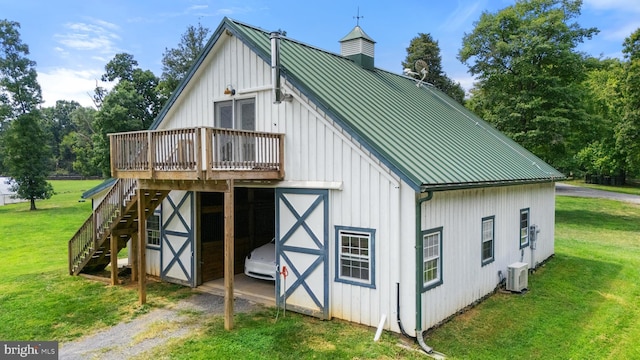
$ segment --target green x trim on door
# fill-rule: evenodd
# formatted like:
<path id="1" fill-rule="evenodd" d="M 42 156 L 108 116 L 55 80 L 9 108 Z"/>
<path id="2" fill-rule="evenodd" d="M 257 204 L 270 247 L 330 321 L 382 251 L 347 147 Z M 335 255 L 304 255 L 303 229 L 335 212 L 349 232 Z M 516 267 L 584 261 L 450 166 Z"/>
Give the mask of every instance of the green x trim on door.
<path id="1" fill-rule="evenodd" d="M 293 309 L 299 312 L 323 318 L 329 318 L 328 263 L 328 190 L 312 189 L 276 189 L 276 217 L 277 221 L 276 234 L 276 260 L 278 268 L 282 271 L 283 267 L 287 267 L 288 275 L 286 279 L 281 276 L 277 278 L 276 284 L 278 305 Z"/>
<path id="2" fill-rule="evenodd" d="M 161 231 L 161 277 L 163 281 L 181 284 L 191 286 L 195 286 L 194 277 L 194 263 L 193 206 L 193 192 L 185 192 L 183 195 L 181 191 L 172 192 L 166 198 L 163 203 L 163 213 L 169 216 L 162 216 L 166 219 L 163 224 Z"/>

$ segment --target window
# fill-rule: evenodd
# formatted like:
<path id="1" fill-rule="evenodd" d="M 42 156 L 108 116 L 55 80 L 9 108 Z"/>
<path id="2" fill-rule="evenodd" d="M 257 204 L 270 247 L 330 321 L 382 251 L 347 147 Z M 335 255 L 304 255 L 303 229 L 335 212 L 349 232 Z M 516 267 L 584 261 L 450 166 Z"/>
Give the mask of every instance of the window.
<path id="1" fill-rule="evenodd" d="M 494 216 L 482 218 L 481 250 L 482 262 L 483 266 L 490 263 L 494 261 Z"/>
<path id="2" fill-rule="evenodd" d="M 219 102 L 215 103 L 215 126 L 219 128 L 224 128 L 242 130 L 247 130 L 251 131 L 255 130 L 255 119 L 256 115 L 255 110 L 255 99 L 250 98 L 248 99 L 242 99 Z"/>
<path id="3" fill-rule="evenodd" d="M 423 290 L 427 290 L 439 285 L 442 284 L 442 228 L 438 228 L 425 231 L 422 234 L 422 262 L 423 266 L 422 270 L 423 276 Z"/>
<path id="4" fill-rule="evenodd" d="M 529 245 L 529 208 L 520 210 L 520 248 L 523 248 Z"/>
<path id="5" fill-rule="evenodd" d="M 336 281 L 368 287 L 375 288 L 374 254 L 375 234 L 375 230 L 369 229 L 346 227 L 336 226 L 336 252 L 338 258 L 336 262 Z"/>
<path id="6" fill-rule="evenodd" d="M 160 246 L 160 216 L 156 214 L 152 214 L 147 220 L 146 226 L 147 232 L 147 245 L 152 246 Z"/>
<path id="7" fill-rule="evenodd" d="M 237 99 L 215 103 L 214 107 L 215 115 L 215 126 L 219 128 L 254 131 L 256 127 L 255 121 L 256 117 L 255 104 L 255 99 L 250 98 L 248 99 Z M 218 156 L 215 161 L 232 161 L 237 164 L 251 162 L 255 161 L 255 138 L 252 136 L 230 135 L 221 135 L 217 141 Z"/>

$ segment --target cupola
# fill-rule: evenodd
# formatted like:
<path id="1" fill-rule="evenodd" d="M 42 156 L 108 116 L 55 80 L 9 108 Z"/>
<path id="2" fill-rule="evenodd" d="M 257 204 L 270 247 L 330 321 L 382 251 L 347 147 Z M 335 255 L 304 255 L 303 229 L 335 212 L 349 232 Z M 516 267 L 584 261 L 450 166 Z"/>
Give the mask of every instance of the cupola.
<path id="1" fill-rule="evenodd" d="M 364 68 L 372 70 L 374 69 L 374 47 L 375 41 L 365 33 L 359 25 L 356 25 L 352 31 L 340 40 L 341 46 L 341 55 L 350 59 Z"/>

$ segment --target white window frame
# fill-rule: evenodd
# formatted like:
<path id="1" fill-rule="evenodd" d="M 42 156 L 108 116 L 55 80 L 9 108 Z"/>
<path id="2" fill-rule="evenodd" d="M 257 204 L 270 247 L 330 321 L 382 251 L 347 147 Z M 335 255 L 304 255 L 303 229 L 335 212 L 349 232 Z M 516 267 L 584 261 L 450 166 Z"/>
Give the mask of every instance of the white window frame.
<path id="1" fill-rule="evenodd" d="M 443 228 L 440 227 L 423 231 L 421 235 L 421 271 L 423 292 L 443 284 L 443 264 L 442 260 Z M 431 275 L 434 271 L 436 275 Z"/>
<path id="2" fill-rule="evenodd" d="M 375 289 L 375 229 L 360 228 L 341 226 L 335 226 L 336 252 L 335 282 L 338 282 L 361 286 Z M 351 267 L 357 270 L 358 266 L 350 265 L 351 262 L 366 264 L 368 268 L 367 279 L 351 276 L 342 273 L 344 266 Z M 343 238 L 348 238 L 352 240 L 359 239 L 359 241 L 365 240 L 366 244 L 366 249 L 355 246 L 351 243 L 347 245 L 343 244 Z M 346 252 L 343 250 L 351 248 L 355 251 Z"/>
<path id="3" fill-rule="evenodd" d="M 495 216 L 489 216 L 483 218 L 481 224 L 481 262 L 482 266 L 486 265 L 494 261 L 495 257 Z M 485 257 L 485 244 L 490 243 L 491 253 L 489 257 Z"/>
<path id="4" fill-rule="evenodd" d="M 150 247 L 159 248 L 161 244 L 161 217 L 159 212 L 154 212 L 146 221 L 146 246 Z M 152 218 L 157 218 L 157 226 L 152 226 L 153 222 Z"/>
<path id="5" fill-rule="evenodd" d="M 249 131 L 255 131 L 257 114 L 255 97 L 248 97 L 246 98 L 234 98 L 230 100 L 218 101 L 214 102 L 214 127 L 220 128 Z M 249 136 L 227 135 L 222 135 L 218 139 L 216 154 L 220 157 L 215 160 L 232 161 L 239 163 L 252 162 L 256 160 L 256 151 L 255 138 Z M 252 111 L 246 119 L 242 119 L 245 112 L 244 106 L 248 104 L 252 105 Z M 231 109 L 231 119 L 222 117 L 222 109 Z"/>
<path id="6" fill-rule="evenodd" d="M 241 98 L 214 102 L 214 123 L 216 128 L 224 128 L 240 130 L 255 131 L 256 129 L 256 100 L 253 96 L 248 98 Z M 243 113 L 243 105 L 253 103 L 252 126 L 247 126 L 248 124 L 243 123 L 242 119 Z M 223 107 L 231 107 L 231 124 L 222 124 L 223 119 L 222 118 L 221 111 Z"/>
<path id="7" fill-rule="evenodd" d="M 524 248 L 529 246 L 529 235 L 530 213 L 530 208 L 520 209 L 519 224 L 519 245 L 520 249 Z M 523 215 L 526 215 L 525 219 L 523 219 Z"/>

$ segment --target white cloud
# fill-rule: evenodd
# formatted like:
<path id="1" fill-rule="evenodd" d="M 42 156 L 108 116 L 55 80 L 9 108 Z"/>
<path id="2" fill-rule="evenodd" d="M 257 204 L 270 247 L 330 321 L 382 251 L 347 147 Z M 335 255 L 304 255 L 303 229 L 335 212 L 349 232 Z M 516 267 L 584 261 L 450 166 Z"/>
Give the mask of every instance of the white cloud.
<path id="1" fill-rule="evenodd" d="M 476 1 L 471 4 L 467 2 L 458 1 L 458 4 L 454 12 L 449 15 L 440 28 L 440 30 L 447 31 L 454 31 L 458 30 L 463 26 L 469 24 L 469 18 L 476 15 L 480 10 L 486 8 L 486 4 L 485 1 Z"/>
<path id="2" fill-rule="evenodd" d="M 118 25 L 97 19 L 89 19 L 90 23 L 83 22 L 69 23 L 65 24 L 65 28 L 69 31 L 63 34 L 55 34 L 54 38 L 62 45 L 61 49 L 68 51 L 73 50 L 98 52 L 102 54 L 115 54 L 118 50 L 116 43 L 121 37 L 113 31 L 119 30 Z"/>
<path id="3" fill-rule="evenodd" d="M 610 40 L 619 41 L 622 47 L 622 42 L 625 38 L 629 37 L 632 33 L 640 27 L 640 20 L 636 20 L 628 23 L 622 24 L 618 28 L 605 29 L 601 31 L 601 34 L 605 39 Z"/>
<path id="4" fill-rule="evenodd" d="M 121 27 L 116 24 L 102 20 L 93 18 L 89 18 L 89 20 L 90 20 L 103 28 L 105 28 L 109 29 L 113 31 L 119 31 Z"/>
<path id="5" fill-rule="evenodd" d="M 198 10 L 203 10 L 208 8 L 208 5 L 193 5 L 187 9 L 187 11 Z"/>
<path id="6" fill-rule="evenodd" d="M 459 83 L 468 95 L 470 90 L 474 88 L 474 84 L 476 81 L 474 77 L 468 74 L 457 74 L 451 77 L 452 80 Z"/>
<path id="7" fill-rule="evenodd" d="M 249 7 L 231 7 L 229 8 L 221 8 L 215 11 L 215 15 L 222 15 L 226 16 L 229 15 L 233 15 L 249 13 L 254 11 L 255 10 Z"/>
<path id="8" fill-rule="evenodd" d="M 54 106 L 57 100 L 61 100 L 76 101 L 83 106 L 94 107 L 91 96 L 102 73 L 101 69 L 81 70 L 77 70 L 62 68 L 57 68 L 47 71 L 38 71 L 38 81 L 42 89 L 43 98 L 45 107 Z M 111 88 L 112 84 L 99 83 L 100 86 Z"/>

